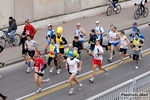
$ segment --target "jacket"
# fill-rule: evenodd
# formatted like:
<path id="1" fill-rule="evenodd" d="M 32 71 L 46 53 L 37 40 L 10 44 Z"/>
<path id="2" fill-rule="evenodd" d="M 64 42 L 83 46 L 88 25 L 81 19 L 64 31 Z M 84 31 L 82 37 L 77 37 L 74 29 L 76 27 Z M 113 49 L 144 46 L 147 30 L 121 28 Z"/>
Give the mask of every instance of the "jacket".
<path id="1" fill-rule="evenodd" d="M 27 35 L 26 32 L 29 31 L 29 35 L 33 36 L 31 37 L 34 38 L 34 36 L 37 31 L 30 23 L 29 25 L 25 25 L 24 28 L 24 30 L 22 34 L 25 35 Z"/>
<path id="2" fill-rule="evenodd" d="M 13 30 L 17 30 L 17 26 L 16 21 L 14 18 L 10 23 L 9 21 L 9 27 L 8 29 L 9 31 Z"/>

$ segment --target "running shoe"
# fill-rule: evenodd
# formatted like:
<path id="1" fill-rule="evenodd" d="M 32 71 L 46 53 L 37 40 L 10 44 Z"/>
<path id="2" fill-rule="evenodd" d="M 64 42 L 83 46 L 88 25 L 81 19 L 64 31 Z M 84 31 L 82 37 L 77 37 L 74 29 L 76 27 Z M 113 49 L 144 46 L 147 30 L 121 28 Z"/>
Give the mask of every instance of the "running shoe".
<path id="1" fill-rule="evenodd" d="M 53 66 L 52 69 L 51 67 L 49 72 L 52 73 L 54 68 Z"/>
<path id="2" fill-rule="evenodd" d="M 31 68 L 29 66 L 26 71 L 28 72 L 26 73 L 30 73 L 31 72 Z"/>
<path id="3" fill-rule="evenodd" d="M 36 92 L 36 93 L 40 93 L 42 90 L 40 87 Z"/>
<path id="4" fill-rule="evenodd" d="M 105 72 L 106 75 L 110 74 L 109 73 L 108 67 Z"/>
<path id="5" fill-rule="evenodd" d="M 49 78 L 46 80 L 49 86 L 51 83 L 50 79 Z"/>
<path id="6" fill-rule="evenodd" d="M 26 63 L 25 61 L 24 67 L 27 67 L 28 65 L 27 61 Z"/>
<path id="7" fill-rule="evenodd" d="M 112 63 L 112 59 L 108 59 L 109 62 Z"/>
<path id="8" fill-rule="evenodd" d="M 123 61 L 120 61 L 119 65 L 122 65 L 123 63 Z"/>
<path id="9" fill-rule="evenodd" d="M 69 94 L 71 95 L 76 91 L 74 89 L 70 89 Z"/>
<path id="10" fill-rule="evenodd" d="M 138 68 L 138 66 L 135 66 L 136 71 Z"/>
<path id="11" fill-rule="evenodd" d="M 81 86 L 79 84 L 79 91 L 82 91 L 84 86 L 82 83 Z"/>
<path id="12" fill-rule="evenodd" d="M 89 81 L 92 83 L 94 83 L 95 82 L 93 78 L 92 77 Z"/>
<path id="13" fill-rule="evenodd" d="M 61 73 L 61 69 L 58 69 L 57 72 L 57 74 L 60 74 Z"/>

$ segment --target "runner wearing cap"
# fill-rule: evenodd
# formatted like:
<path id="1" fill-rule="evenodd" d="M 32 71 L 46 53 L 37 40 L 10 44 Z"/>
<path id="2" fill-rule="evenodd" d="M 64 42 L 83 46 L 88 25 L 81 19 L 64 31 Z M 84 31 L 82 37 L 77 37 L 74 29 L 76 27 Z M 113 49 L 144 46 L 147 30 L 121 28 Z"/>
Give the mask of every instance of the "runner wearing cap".
<path id="1" fill-rule="evenodd" d="M 97 36 L 100 41 L 100 44 L 103 48 L 104 46 L 107 51 L 107 46 L 103 45 L 103 38 L 104 30 L 102 26 L 100 25 L 99 21 L 96 21 L 96 23 L 95 32 Z"/>
<path id="2" fill-rule="evenodd" d="M 32 68 L 34 69 L 35 72 L 34 77 L 34 78 L 36 85 L 38 88 L 39 89 L 35 92 L 37 93 L 41 92 L 42 88 L 41 90 L 40 84 L 44 83 L 48 83 L 49 86 L 50 84 L 50 79 L 49 78 L 45 80 L 43 80 L 44 72 L 44 71 L 47 66 L 46 62 L 44 60 L 40 55 L 40 53 L 41 52 L 37 51 L 35 52 L 34 65 Z"/>
<path id="3" fill-rule="evenodd" d="M 133 37 L 131 36 L 135 35 L 135 31 L 138 29 L 137 24 L 135 21 L 132 25 L 133 25 L 132 29 L 132 33 L 128 36 Z"/>
<path id="4" fill-rule="evenodd" d="M 82 61 L 79 60 L 75 58 L 73 54 L 70 54 L 66 62 L 66 68 L 68 71 L 70 75 L 69 80 L 68 78 L 68 83 L 69 83 L 71 88 L 69 92 L 70 95 L 72 95 L 75 91 L 73 87 L 72 81 L 73 81 L 79 85 L 79 91 L 81 91 L 82 90 L 84 85 L 79 82 L 76 78 L 76 76 L 79 70 L 80 71 L 81 71 Z"/>
<path id="5" fill-rule="evenodd" d="M 102 47 L 99 42 L 99 39 L 96 39 L 95 47 L 93 53 L 93 57 L 94 57 L 92 62 L 93 66 L 91 67 L 93 67 L 92 76 L 90 80 L 89 81 L 93 83 L 94 83 L 94 79 L 96 72 L 96 71 L 97 65 L 99 69 L 105 71 L 105 72 L 107 76 L 109 72 L 108 69 L 102 68 L 103 55 L 102 57 L 103 54 L 104 56 L 104 52 Z"/>
<path id="6" fill-rule="evenodd" d="M 48 30 L 46 38 L 46 41 L 45 52 L 46 55 L 47 49 L 50 43 L 50 39 L 53 38 L 55 39 L 56 35 L 55 37 L 55 30 L 54 32 L 52 24 L 49 24 L 48 26 Z"/>
<path id="7" fill-rule="evenodd" d="M 77 27 L 75 34 L 74 32 L 75 36 L 78 36 L 79 38 L 79 42 L 82 43 L 82 47 L 84 50 L 88 50 L 84 47 L 84 36 L 86 36 L 86 33 L 84 29 L 80 27 L 82 26 L 80 25 L 82 24 L 78 23 L 76 25 L 76 29 Z"/>

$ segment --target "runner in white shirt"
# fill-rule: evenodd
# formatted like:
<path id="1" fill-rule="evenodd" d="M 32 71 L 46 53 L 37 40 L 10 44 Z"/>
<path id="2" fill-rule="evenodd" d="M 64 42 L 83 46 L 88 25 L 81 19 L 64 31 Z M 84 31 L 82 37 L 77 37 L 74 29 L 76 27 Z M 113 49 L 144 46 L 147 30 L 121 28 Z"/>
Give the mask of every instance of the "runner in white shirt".
<path id="1" fill-rule="evenodd" d="M 115 49 L 115 47 L 118 52 L 119 50 L 119 45 L 118 47 L 119 41 L 119 35 L 117 31 L 115 30 L 118 29 L 114 26 L 112 26 L 112 34 L 108 34 L 110 35 L 110 39 L 112 40 L 111 47 L 110 58 L 107 60 L 111 63 L 112 62 L 113 54 L 113 53 Z"/>
<path id="2" fill-rule="evenodd" d="M 108 69 L 102 68 L 102 64 L 103 56 L 101 55 L 104 55 L 104 52 L 102 47 L 99 42 L 99 38 L 98 40 L 97 38 L 95 47 L 93 51 L 93 57 L 94 57 L 92 62 L 93 64 L 93 70 L 91 79 L 89 81 L 93 83 L 94 83 L 94 79 L 96 72 L 97 65 L 99 66 L 97 67 L 101 70 L 105 71 L 106 75 L 109 73 Z"/>
<path id="3" fill-rule="evenodd" d="M 66 68 L 68 71 L 70 75 L 69 80 L 68 78 L 68 83 L 69 83 L 71 88 L 69 92 L 70 95 L 72 95 L 75 91 L 73 87 L 72 81 L 73 81 L 79 85 L 79 90 L 81 91 L 82 90 L 84 85 L 79 82 L 76 78 L 76 76 L 79 70 L 80 72 L 81 70 L 82 62 L 79 60 L 75 58 L 74 59 L 74 54 L 69 54 L 69 56 L 66 63 Z"/>
<path id="4" fill-rule="evenodd" d="M 119 33 L 120 41 L 119 45 L 120 49 L 119 54 L 120 58 L 120 62 L 119 65 L 122 65 L 123 63 L 122 59 L 122 55 L 123 53 L 125 57 L 130 56 L 131 55 L 127 53 L 128 46 L 130 43 L 129 39 L 126 37 L 124 31 L 120 31 Z"/>
<path id="5" fill-rule="evenodd" d="M 87 50 L 84 46 L 84 36 L 86 36 L 86 33 L 82 27 L 81 29 L 81 24 L 79 23 L 77 23 L 76 28 L 77 28 L 75 34 L 74 32 L 75 36 L 78 36 L 79 38 L 79 42 L 83 44 L 82 45 L 83 49 L 87 51 Z"/>

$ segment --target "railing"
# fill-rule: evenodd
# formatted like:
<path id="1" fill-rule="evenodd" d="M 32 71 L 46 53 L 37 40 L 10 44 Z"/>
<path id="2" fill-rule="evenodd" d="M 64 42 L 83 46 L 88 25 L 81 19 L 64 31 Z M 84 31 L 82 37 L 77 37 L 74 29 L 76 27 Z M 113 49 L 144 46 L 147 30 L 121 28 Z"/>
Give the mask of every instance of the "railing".
<path id="1" fill-rule="evenodd" d="M 148 72 L 147 72 L 141 75 L 136 77 L 133 79 L 131 79 L 123 83 L 116 86 L 101 93 L 87 99 L 85 100 L 135 100 L 135 98 L 131 97 L 133 98 L 128 98 L 124 99 L 126 98 L 121 98 L 121 92 L 144 92 L 150 89 L 150 71 Z"/>

